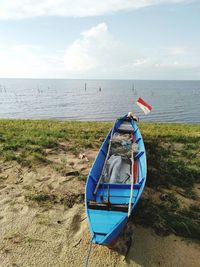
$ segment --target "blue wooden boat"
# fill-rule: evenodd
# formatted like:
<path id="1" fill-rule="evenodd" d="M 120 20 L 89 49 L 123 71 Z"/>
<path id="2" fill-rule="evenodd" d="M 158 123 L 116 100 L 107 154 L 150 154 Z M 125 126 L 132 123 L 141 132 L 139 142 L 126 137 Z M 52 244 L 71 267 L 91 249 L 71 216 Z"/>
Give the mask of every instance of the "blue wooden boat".
<path id="1" fill-rule="evenodd" d="M 88 176 L 86 185 L 85 198 L 86 211 L 93 243 L 109 246 L 112 246 L 123 229 L 127 222 L 130 215 L 133 211 L 140 197 L 145 185 L 147 169 L 145 148 L 141 134 L 134 118 L 128 114 L 117 120 L 104 141 L 99 151 Z M 130 182 L 126 183 L 120 182 L 111 183 L 102 178 L 102 173 L 104 172 L 106 164 L 110 156 L 109 154 L 113 136 L 118 133 L 122 134 L 131 134 L 134 145 L 137 144 L 138 150 L 136 153 L 132 154 L 132 163 L 130 167 L 131 171 Z"/>

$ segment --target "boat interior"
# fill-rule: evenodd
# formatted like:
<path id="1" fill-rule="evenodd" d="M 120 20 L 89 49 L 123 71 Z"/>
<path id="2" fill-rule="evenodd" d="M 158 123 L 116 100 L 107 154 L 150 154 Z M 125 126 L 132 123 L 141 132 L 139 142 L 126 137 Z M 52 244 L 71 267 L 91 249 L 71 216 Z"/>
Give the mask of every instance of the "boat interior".
<path id="1" fill-rule="evenodd" d="M 132 199 L 132 205 L 133 205 L 138 196 L 139 190 L 142 185 L 143 181 L 142 179 L 139 184 L 137 179 L 139 172 L 139 167 L 138 160 L 141 155 L 139 152 L 138 143 L 141 140 L 136 140 L 133 133 L 133 129 L 130 123 L 125 122 L 114 133 L 111 137 L 109 141 L 111 143 L 109 151 L 108 150 L 109 155 L 106 162 L 102 172 L 101 183 L 98 185 L 96 185 L 95 199 L 89 202 L 88 208 L 92 209 L 109 210 L 127 212 L 130 199 L 131 189 L 131 180 L 133 174 L 134 180 L 134 187 Z"/>

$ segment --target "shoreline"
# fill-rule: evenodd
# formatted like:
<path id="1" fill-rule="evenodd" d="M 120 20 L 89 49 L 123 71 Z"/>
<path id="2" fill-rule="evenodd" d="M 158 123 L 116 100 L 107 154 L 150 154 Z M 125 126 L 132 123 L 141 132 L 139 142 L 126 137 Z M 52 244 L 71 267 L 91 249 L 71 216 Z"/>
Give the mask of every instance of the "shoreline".
<path id="1" fill-rule="evenodd" d="M 83 120 L 85 119 L 80 120 L 72 118 L 73 119 L 65 118 L 43 118 L 45 119 L 39 118 L 11 118 L 7 117 L 3 118 L 4 117 L 0 118 L 0 121 L 17 121 L 26 122 L 30 121 L 47 122 L 63 122 L 68 123 L 66 122 L 83 123 L 110 123 L 112 127 L 112 125 L 114 120 Z M 171 122 L 153 121 L 139 121 L 139 124 L 145 124 L 168 125 L 179 125 L 200 126 L 200 122 L 181 122 L 183 121 Z"/>

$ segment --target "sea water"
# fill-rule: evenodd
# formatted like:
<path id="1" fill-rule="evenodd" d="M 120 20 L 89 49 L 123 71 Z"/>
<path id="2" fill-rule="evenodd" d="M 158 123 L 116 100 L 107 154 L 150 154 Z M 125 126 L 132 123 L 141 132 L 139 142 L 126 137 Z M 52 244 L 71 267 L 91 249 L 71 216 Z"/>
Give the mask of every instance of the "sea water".
<path id="1" fill-rule="evenodd" d="M 59 79 L 0 79 L 0 118 L 35 119 L 81 120 L 90 121 L 110 121 L 131 111 L 133 111 L 142 121 L 173 122 L 200 123 L 200 81 L 175 81 L 121 80 L 81 80 Z M 138 106 L 135 104 L 138 97 L 141 97 L 154 108 L 149 115 L 145 116 Z"/>

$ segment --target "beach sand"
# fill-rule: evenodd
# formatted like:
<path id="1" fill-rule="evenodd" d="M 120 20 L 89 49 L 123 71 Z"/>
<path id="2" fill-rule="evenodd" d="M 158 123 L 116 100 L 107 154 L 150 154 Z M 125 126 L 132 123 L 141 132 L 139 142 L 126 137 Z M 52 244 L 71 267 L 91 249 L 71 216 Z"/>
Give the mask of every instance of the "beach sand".
<path id="1" fill-rule="evenodd" d="M 84 180 L 77 178 L 77 174 L 80 170 L 86 176 L 97 152 L 96 150 L 89 150 L 84 152 L 88 157 L 82 159 L 64 151 L 56 154 L 48 150 L 48 160 L 52 163 L 45 165 L 41 164 L 30 169 L 26 167 L 21 166 L 15 162 L 0 162 L 0 267 L 64 267 L 83 266 L 87 255 L 90 239 L 90 235 L 84 208 Z M 138 266 L 151 267 L 161 266 L 194 267 L 200 266 L 200 246 L 192 241 L 172 235 L 162 237 L 155 234 L 153 230 L 129 223 L 124 232 L 119 239 L 114 250 L 101 246 L 93 245 L 89 262 L 89 266 L 123 266 L 130 266 L 134 267 Z M 127 254 L 127 236 L 132 236 L 133 241 Z M 67 166 L 68 172 L 63 171 L 63 166 Z"/>

